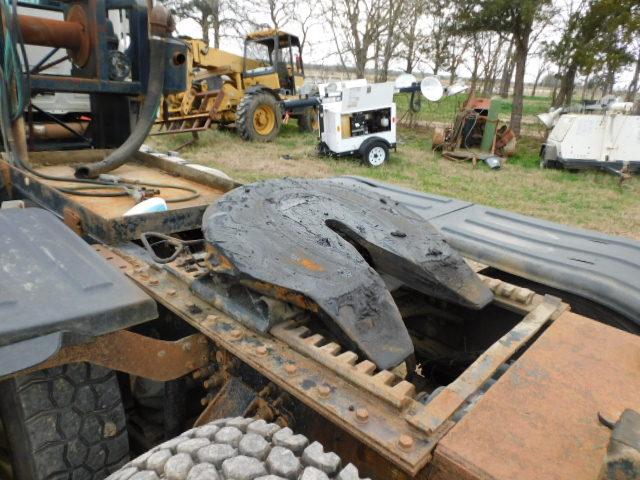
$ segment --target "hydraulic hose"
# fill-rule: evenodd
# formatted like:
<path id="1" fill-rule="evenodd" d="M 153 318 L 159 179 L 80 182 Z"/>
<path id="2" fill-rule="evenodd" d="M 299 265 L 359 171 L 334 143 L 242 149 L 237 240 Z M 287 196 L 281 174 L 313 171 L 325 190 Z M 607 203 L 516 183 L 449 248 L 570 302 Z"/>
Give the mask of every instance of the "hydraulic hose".
<path id="1" fill-rule="evenodd" d="M 148 88 L 138 121 L 130 135 L 122 145 L 102 160 L 98 162 L 77 167 L 74 174 L 78 178 L 96 178 L 101 174 L 111 171 L 128 162 L 138 150 L 148 135 L 155 121 L 157 109 L 163 92 L 166 54 L 165 56 L 166 41 L 162 38 L 152 37 L 150 41 L 150 62 Z"/>

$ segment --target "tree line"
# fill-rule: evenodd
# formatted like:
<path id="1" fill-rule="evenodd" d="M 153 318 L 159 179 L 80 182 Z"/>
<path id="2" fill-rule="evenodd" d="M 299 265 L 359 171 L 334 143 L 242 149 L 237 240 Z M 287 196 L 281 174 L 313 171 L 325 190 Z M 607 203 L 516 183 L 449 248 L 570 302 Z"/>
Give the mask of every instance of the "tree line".
<path id="1" fill-rule="evenodd" d="M 581 84 L 583 97 L 587 88 L 598 89 L 604 94 L 613 93 L 623 71 L 633 71 L 631 78 L 623 93 L 630 102 L 637 97 L 640 85 L 640 2 L 633 0 L 325 0 L 270 0 L 258 2 L 249 0 L 165 0 L 179 19 L 190 19 L 200 27 L 203 39 L 213 47 L 220 48 L 223 37 L 243 37 L 246 33 L 261 28 L 278 28 L 298 34 L 305 52 L 319 48 L 310 34 L 321 32 L 323 56 L 358 78 L 372 71 L 376 81 L 387 81 L 392 70 L 448 76 L 453 84 L 463 70 L 467 72 L 470 94 L 513 96 L 511 128 L 520 134 L 526 67 L 535 58 L 536 69 L 532 95 L 541 83 L 553 88 L 552 106 L 568 105 L 576 99 L 576 90 Z"/>

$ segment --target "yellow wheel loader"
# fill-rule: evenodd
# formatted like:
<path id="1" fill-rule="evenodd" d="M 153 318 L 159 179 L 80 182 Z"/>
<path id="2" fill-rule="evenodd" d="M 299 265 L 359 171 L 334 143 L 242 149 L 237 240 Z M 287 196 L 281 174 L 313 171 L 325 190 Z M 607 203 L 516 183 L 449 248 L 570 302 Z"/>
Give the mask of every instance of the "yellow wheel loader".
<path id="1" fill-rule="evenodd" d="M 270 29 L 255 32 L 248 35 L 245 40 L 243 56 L 210 47 L 202 40 L 184 39 L 188 46 L 187 65 L 188 69 L 187 88 L 185 92 L 165 96 L 159 116 L 152 134 L 165 134 L 203 131 L 214 125 L 235 125 L 241 137 L 246 140 L 257 141 L 272 141 L 279 132 L 283 119 L 293 117 L 298 120 L 299 128 L 304 131 L 313 130 L 317 122 L 313 107 L 306 106 L 291 108 L 285 107 L 284 101 L 300 98 L 300 89 L 304 82 L 304 70 L 299 39 L 295 36 L 278 30 Z"/>

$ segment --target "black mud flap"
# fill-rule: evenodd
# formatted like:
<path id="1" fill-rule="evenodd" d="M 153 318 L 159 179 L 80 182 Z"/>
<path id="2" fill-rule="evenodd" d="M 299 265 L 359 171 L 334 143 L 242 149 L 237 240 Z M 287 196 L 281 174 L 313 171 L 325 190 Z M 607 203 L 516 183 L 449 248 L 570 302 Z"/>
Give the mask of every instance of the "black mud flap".
<path id="1" fill-rule="evenodd" d="M 363 352 L 382 369 L 398 365 L 413 353 L 413 345 L 397 308 L 381 274 L 388 275 L 425 294 L 474 309 L 481 309 L 492 300 L 492 293 L 435 229 L 411 211 L 388 198 L 358 187 L 345 187 L 327 180 L 299 180 L 285 179 L 247 185 L 230 192 L 208 208 L 203 219 L 203 229 L 210 253 L 210 263 L 213 271 L 233 278 L 246 287 L 320 314 L 329 327 Z"/>
<path id="2" fill-rule="evenodd" d="M 0 376 L 33 366 L 56 353 L 61 346 L 82 341 L 158 317 L 154 301 L 106 261 L 51 213 L 41 209 L 24 209 L 8 209 L 0 211 Z"/>

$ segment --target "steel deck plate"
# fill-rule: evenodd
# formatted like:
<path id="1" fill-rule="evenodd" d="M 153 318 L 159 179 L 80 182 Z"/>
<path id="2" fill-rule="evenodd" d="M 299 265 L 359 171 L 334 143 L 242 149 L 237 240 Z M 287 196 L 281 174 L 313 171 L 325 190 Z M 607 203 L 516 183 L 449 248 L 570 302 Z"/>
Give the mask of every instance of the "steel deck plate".
<path id="1" fill-rule="evenodd" d="M 626 408 L 640 410 L 640 337 L 610 327 L 571 313 L 565 313 L 548 328 L 542 335 L 481 399 L 478 403 L 440 442 L 434 453 L 432 479 L 490 480 L 597 479 L 603 463 L 611 430 L 600 423 L 598 414 L 615 421 Z"/>

